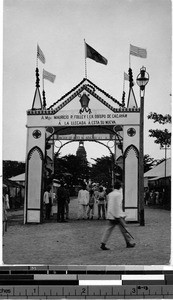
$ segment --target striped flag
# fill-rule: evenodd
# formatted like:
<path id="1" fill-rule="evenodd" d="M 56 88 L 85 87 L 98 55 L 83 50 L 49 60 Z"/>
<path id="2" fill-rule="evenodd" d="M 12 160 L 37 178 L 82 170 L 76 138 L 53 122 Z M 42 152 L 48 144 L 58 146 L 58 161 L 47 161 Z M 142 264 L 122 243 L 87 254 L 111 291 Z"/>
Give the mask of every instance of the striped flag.
<path id="1" fill-rule="evenodd" d="M 56 76 L 57 75 L 52 75 L 54 74 L 50 73 L 47 71 L 43 69 L 43 79 L 46 79 L 52 82 L 53 83 L 54 83 Z"/>
<path id="2" fill-rule="evenodd" d="M 86 57 L 96 61 L 96 62 L 101 63 L 107 65 L 108 61 L 108 60 L 99 53 L 94 49 L 86 43 L 85 42 L 86 48 Z"/>
<path id="3" fill-rule="evenodd" d="M 124 73 L 124 80 L 128 80 L 129 82 L 129 76 L 125 71 Z"/>
<path id="4" fill-rule="evenodd" d="M 130 44 L 130 55 L 131 55 L 143 58 L 147 58 L 147 50 L 143 48 L 137 47 Z"/>
<path id="5" fill-rule="evenodd" d="M 46 59 L 45 61 L 45 57 L 41 49 L 37 43 L 37 58 L 39 58 L 42 63 L 45 63 Z"/>

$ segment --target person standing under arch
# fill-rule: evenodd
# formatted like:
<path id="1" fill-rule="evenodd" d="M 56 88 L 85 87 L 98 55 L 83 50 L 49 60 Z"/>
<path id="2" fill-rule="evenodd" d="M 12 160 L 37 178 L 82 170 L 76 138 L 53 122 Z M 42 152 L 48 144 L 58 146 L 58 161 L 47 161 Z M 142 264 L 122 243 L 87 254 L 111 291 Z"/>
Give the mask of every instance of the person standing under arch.
<path id="1" fill-rule="evenodd" d="M 98 209 L 98 219 L 100 219 L 101 217 L 101 210 L 102 212 L 102 218 L 104 219 L 106 219 L 105 214 L 106 197 L 106 193 L 101 185 L 99 188 L 98 197 L 97 195 Z"/>
<path id="2" fill-rule="evenodd" d="M 45 207 L 45 219 L 48 220 L 50 219 L 51 209 L 52 203 L 52 199 L 50 191 L 51 191 L 51 186 L 48 186 L 45 191 L 44 193 L 43 200 Z"/>
<path id="3" fill-rule="evenodd" d="M 89 198 L 88 209 L 87 213 L 88 219 L 91 219 L 92 220 L 94 216 L 94 208 L 95 200 L 94 193 L 93 189 L 90 189 L 89 194 Z"/>
<path id="4" fill-rule="evenodd" d="M 57 207 L 57 222 L 67 222 L 67 219 L 66 221 L 64 216 L 65 212 L 65 207 L 67 199 L 67 193 L 64 187 L 64 183 L 62 181 L 58 181 L 57 184 L 58 187 L 57 192 L 57 202 L 58 200 Z"/>
<path id="5" fill-rule="evenodd" d="M 78 193 L 78 218 L 79 220 L 82 216 L 83 219 L 87 219 L 87 207 L 89 203 L 89 193 L 86 188 L 86 184 L 84 183 L 83 183 L 81 188 Z"/>

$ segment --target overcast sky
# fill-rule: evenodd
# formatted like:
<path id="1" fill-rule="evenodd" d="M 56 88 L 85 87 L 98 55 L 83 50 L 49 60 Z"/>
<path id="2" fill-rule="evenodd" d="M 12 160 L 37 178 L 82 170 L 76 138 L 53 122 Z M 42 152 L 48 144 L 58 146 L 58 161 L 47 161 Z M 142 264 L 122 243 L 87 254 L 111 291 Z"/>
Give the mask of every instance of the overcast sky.
<path id="1" fill-rule="evenodd" d="M 36 48 L 38 43 L 46 58 L 46 65 L 39 63 L 40 74 L 43 68 L 57 76 L 54 84 L 46 80 L 45 87 L 48 107 L 75 86 L 84 78 L 85 72 L 84 47 L 84 40 L 108 60 L 108 65 L 103 65 L 87 58 L 87 65 L 88 77 L 91 81 L 121 102 L 123 87 L 123 74 L 129 70 L 129 50 L 130 44 L 147 49 L 147 59 L 131 56 L 131 66 L 135 80 L 143 64 L 150 75 L 150 80 L 146 88 L 144 119 L 145 124 L 144 135 L 145 146 L 143 152 L 156 159 L 164 157 L 164 151 L 159 146 L 155 144 L 153 138 L 148 137 L 148 130 L 152 128 L 159 128 L 158 124 L 154 125 L 152 121 L 147 119 L 147 115 L 151 112 L 166 114 L 171 113 L 171 84 L 172 80 L 171 65 L 171 1 L 167 0 L 33 0 L 4 0 L 3 15 L 3 126 L 3 159 L 25 161 L 26 149 L 26 110 L 30 109 L 32 105 L 35 89 Z M 88 160 L 110 154 L 105 147 L 87 141 L 85 144 Z M 75 154 L 79 143 L 72 143 L 62 149 L 61 155 Z M 139 88 L 136 83 L 134 91 L 139 106 Z M 125 90 L 126 94 L 126 102 L 128 95 L 128 85 L 126 80 Z"/>

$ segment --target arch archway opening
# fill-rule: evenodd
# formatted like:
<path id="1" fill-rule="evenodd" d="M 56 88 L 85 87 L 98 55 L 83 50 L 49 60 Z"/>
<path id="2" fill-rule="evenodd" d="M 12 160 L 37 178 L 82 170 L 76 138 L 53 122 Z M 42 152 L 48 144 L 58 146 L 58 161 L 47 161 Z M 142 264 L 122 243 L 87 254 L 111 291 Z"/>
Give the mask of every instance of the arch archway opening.
<path id="1" fill-rule="evenodd" d="M 93 127 L 89 129 L 90 133 L 88 133 L 88 128 L 84 130 L 84 128 L 80 129 L 80 134 L 78 134 L 76 128 L 69 128 L 70 132 L 71 133 L 67 136 L 67 128 L 63 128 L 51 130 L 51 134 L 48 136 L 46 141 L 47 145 L 53 142 L 54 146 L 53 155 L 52 159 L 55 166 L 56 157 L 60 157 L 62 151 L 65 147 L 69 147 L 72 144 L 78 143 L 79 144 L 82 140 L 85 144 L 93 144 L 94 146 L 89 148 L 96 149 L 96 145 L 101 147 L 93 159 L 93 150 L 88 161 L 91 165 L 95 163 L 96 159 L 105 156 L 110 156 L 111 162 L 110 170 L 111 176 L 111 185 L 113 189 L 114 182 L 120 175 L 117 170 L 119 167 L 115 160 L 124 153 L 122 152 L 123 146 L 123 138 L 119 131 L 122 131 L 122 126 L 119 130 L 115 130 L 115 128 L 108 128 L 102 127 L 99 131 L 102 129 L 103 134 L 98 133 L 98 127 Z M 52 179 L 55 175 L 55 169 L 53 173 L 47 175 Z M 117 158 L 117 148 L 120 151 Z M 75 131 L 74 135 L 71 132 Z M 73 151 L 74 154 L 74 148 Z M 71 151 L 66 152 L 67 153 Z M 47 168 L 48 170 L 48 165 Z M 122 175 L 121 178 L 122 180 Z"/>

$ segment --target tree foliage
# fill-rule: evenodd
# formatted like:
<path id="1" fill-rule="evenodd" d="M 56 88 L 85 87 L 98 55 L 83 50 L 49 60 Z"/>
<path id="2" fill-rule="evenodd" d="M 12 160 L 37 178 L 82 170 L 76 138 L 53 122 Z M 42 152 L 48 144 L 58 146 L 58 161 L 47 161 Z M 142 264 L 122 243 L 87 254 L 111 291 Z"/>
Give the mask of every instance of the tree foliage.
<path id="1" fill-rule="evenodd" d="M 25 163 L 17 161 L 5 160 L 3 162 L 3 177 L 4 179 L 8 179 L 14 176 L 16 176 L 20 174 L 25 172 Z"/>
<path id="2" fill-rule="evenodd" d="M 171 144 L 171 133 L 166 129 L 162 130 L 158 129 L 150 129 L 149 132 L 150 133 L 149 136 L 155 138 L 155 140 L 154 142 L 161 145 L 162 147 L 165 146 L 169 147 Z M 164 125 L 168 123 L 171 123 L 171 116 L 168 114 L 164 115 L 151 112 L 148 116 L 148 119 L 152 119 L 154 122 L 154 123 L 158 122 L 157 123 Z"/>
<path id="3" fill-rule="evenodd" d="M 168 114 L 164 115 L 160 114 L 155 113 L 157 112 L 152 113 L 154 112 L 150 112 L 149 116 L 148 114 L 148 119 L 151 119 L 155 122 L 153 123 L 159 122 L 157 123 L 162 124 L 171 123 L 171 116 Z"/>
<path id="4" fill-rule="evenodd" d="M 156 161 L 153 157 L 152 159 L 147 153 L 145 156 L 144 154 L 144 160 L 143 158 L 144 166 L 144 173 L 148 171 L 154 167 L 157 163 L 157 159 Z"/>
<path id="5" fill-rule="evenodd" d="M 164 146 L 168 146 L 168 148 L 171 144 L 171 134 L 167 129 L 163 130 L 156 129 L 154 130 L 155 129 L 150 129 L 149 132 L 150 132 L 149 136 L 155 138 L 155 143 L 159 144 L 163 147 Z"/>
<path id="6" fill-rule="evenodd" d="M 109 183 L 111 182 L 112 170 L 112 162 L 111 157 L 105 156 L 103 156 L 103 157 L 95 159 L 94 158 L 95 164 L 92 164 L 91 173 L 91 180 L 94 182 L 100 183 L 100 184 L 104 182 L 105 183 Z"/>
<path id="7" fill-rule="evenodd" d="M 122 179 L 122 169 L 117 165 L 115 165 L 113 158 L 110 156 L 103 156 L 103 157 L 95 159 L 94 158 L 95 164 L 92 165 L 90 176 L 92 181 L 95 182 L 108 186 L 111 186 L 112 180 L 112 174 L 114 171 L 114 176 L 119 176 L 119 179 Z"/>
<path id="8" fill-rule="evenodd" d="M 64 179 L 69 185 L 69 183 L 75 185 L 79 184 L 79 181 L 86 179 L 88 180 L 89 178 L 89 174 L 90 170 L 89 163 L 81 158 L 77 156 L 73 155 L 67 155 L 63 157 L 62 158 L 58 157 L 55 158 L 55 164 L 54 169 L 55 169 L 54 173 L 54 177 L 60 179 Z"/>

